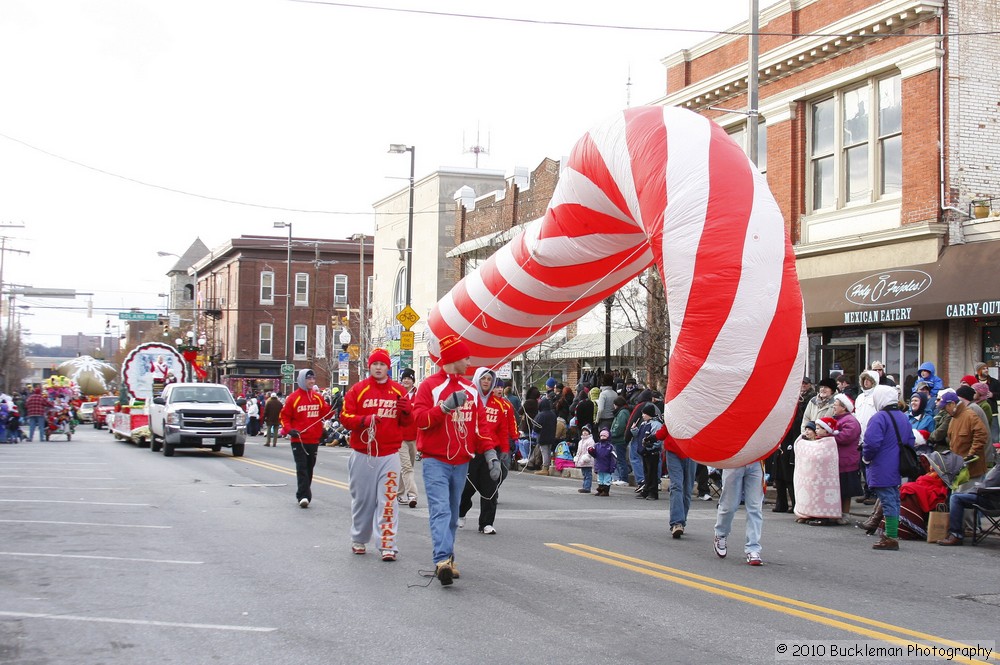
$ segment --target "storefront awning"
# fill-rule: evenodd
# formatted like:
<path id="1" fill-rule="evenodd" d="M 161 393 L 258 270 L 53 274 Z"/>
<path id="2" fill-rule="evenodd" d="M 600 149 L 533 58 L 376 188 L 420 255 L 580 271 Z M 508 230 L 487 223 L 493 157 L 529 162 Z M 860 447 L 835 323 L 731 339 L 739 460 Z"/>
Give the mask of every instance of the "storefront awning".
<path id="1" fill-rule="evenodd" d="M 984 241 L 946 247 L 936 263 L 802 280 L 801 284 L 808 328 L 878 324 L 911 324 L 926 320 L 986 317 L 1000 317 L 1000 271 L 997 266 L 1000 255 L 1000 241 Z"/>

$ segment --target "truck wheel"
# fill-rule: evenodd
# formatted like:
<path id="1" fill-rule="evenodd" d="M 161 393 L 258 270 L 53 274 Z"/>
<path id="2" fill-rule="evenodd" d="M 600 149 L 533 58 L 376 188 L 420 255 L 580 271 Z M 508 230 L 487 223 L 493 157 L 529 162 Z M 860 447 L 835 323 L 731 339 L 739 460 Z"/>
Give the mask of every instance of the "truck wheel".
<path id="1" fill-rule="evenodd" d="M 162 448 L 163 454 L 165 457 L 169 457 L 174 456 L 174 449 L 173 445 L 164 442 Z"/>
<path id="2" fill-rule="evenodd" d="M 67 433 L 67 440 L 68 442 L 71 441 L 71 433 Z"/>
<path id="3" fill-rule="evenodd" d="M 101 428 L 100 424 L 99 423 L 95 421 L 93 424 L 94 429 L 100 430 Z"/>
<path id="4" fill-rule="evenodd" d="M 142 448 L 144 448 L 150 445 L 150 442 L 144 437 L 143 437 L 139 439 L 137 443 L 137 447 Z"/>
<path id="5" fill-rule="evenodd" d="M 234 443 L 232 446 L 232 455 L 235 457 L 243 457 L 244 453 L 245 444 L 241 443 Z"/>
<path id="6" fill-rule="evenodd" d="M 161 445 L 158 441 L 155 435 L 152 435 L 150 441 L 150 447 L 151 451 L 155 453 L 161 451 Z"/>

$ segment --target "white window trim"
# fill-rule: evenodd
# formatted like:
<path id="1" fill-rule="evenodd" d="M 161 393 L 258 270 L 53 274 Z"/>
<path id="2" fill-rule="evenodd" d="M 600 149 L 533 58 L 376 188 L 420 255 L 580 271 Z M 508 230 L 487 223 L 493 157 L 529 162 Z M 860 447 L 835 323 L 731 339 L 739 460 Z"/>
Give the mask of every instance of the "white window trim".
<path id="1" fill-rule="evenodd" d="M 347 274 L 338 274 L 334 276 L 334 292 L 333 297 L 335 306 L 342 305 L 349 305 L 349 280 Z M 338 282 L 342 281 L 344 286 L 344 292 L 343 296 L 338 295 L 337 290 Z"/>
<path id="2" fill-rule="evenodd" d="M 274 271 L 262 271 L 260 274 L 260 282 L 258 296 L 259 294 L 259 304 L 264 305 L 274 305 L 275 282 Z M 271 283 L 270 288 L 271 296 L 269 299 L 264 297 L 263 290 L 264 292 L 264 283 L 265 275 L 269 275 Z"/>
<path id="3" fill-rule="evenodd" d="M 292 351 L 293 359 L 298 360 L 302 360 L 307 359 L 308 349 L 308 326 L 303 324 L 296 324 L 293 328 Z M 303 341 L 303 353 L 295 353 L 295 349 L 299 341 Z M 303 334 L 303 336 L 300 340 L 299 334 L 300 330 Z"/>
<path id="4" fill-rule="evenodd" d="M 843 86 L 807 101 L 805 126 L 807 130 L 805 159 L 806 163 L 805 191 L 806 217 L 846 210 L 855 210 L 887 202 L 900 202 L 902 198 L 901 191 L 880 195 L 882 166 L 880 152 L 880 137 L 877 126 L 878 112 L 878 85 L 881 80 L 900 76 L 899 74 L 882 72 Z M 845 172 L 845 151 L 843 139 L 843 94 L 860 87 L 867 87 L 869 104 L 868 161 L 868 185 L 869 196 L 867 200 L 847 202 L 847 180 Z M 832 151 L 834 163 L 834 176 L 833 205 L 819 209 L 814 209 L 814 158 L 812 152 L 813 109 L 816 104 L 831 98 L 834 100 L 834 141 Z"/>
<path id="5" fill-rule="evenodd" d="M 309 273 L 295 273 L 294 287 L 295 289 L 294 294 L 294 304 L 297 306 L 309 306 Z M 305 284 L 305 288 L 304 293 L 300 295 L 299 288 L 300 278 Z"/>
<path id="6" fill-rule="evenodd" d="M 269 359 L 273 358 L 274 344 L 274 329 L 273 324 L 267 323 L 261 323 L 259 325 L 257 346 L 258 344 L 258 359 Z M 264 339 L 268 340 L 270 345 L 271 353 L 265 354 L 261 352 L 261 346 Z M 269 336 L 265 337 L 264 333 L 265 327 L 269 329 Z"/>

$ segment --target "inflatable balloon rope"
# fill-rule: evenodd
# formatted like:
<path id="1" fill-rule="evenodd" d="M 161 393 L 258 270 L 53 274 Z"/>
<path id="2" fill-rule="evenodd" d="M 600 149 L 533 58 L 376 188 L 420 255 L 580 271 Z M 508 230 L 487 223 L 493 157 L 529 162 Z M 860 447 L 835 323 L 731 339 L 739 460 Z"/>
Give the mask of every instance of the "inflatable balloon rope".
<path id="1" fill-rule="evenodd" d="M 458 284 L 436 306 L 429 318 L 431 356 L 435 355 L 435 341 L 448 334 L 459 334 L 472 350 L 470 365 L 496 367 L 580 317 L 655 262 L 664 280 L 670 326 L 670 372 L 665 399 L 664 419 L 681 449 L 695 460 L 719 468 L 734 468 L 761 459 L 772 451 L 792 422 L 807 351 L 803 304 L 792 250 L 783 219 L 762 175 L 723 129 L 700 115 L 681 109 L 655 106 L 625 110 L 594 127 L 574 147 L 544 217 L 533 223 Z"/>

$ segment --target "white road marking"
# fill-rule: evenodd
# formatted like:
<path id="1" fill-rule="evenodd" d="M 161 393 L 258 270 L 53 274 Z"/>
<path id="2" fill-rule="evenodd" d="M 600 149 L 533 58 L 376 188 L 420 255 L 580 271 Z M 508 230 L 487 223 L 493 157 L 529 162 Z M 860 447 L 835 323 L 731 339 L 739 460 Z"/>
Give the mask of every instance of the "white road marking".
<path id="1" fill-rule="evenodd" d="M 167 529 L 171 529 L 173 526 L 153 525 L 121 524 L 60 521 L 36 520 L 26 520 L 0 519 L 0 523 L 40 524 L 52 524 L 109 527 L 134 528 Z"/>
<path id="2" fill-rule="evenodd" d="M 78 465 L 106 465 L 109 463 L 91 462 L 52 462 L 45 464 L 46 467 L 51 466 Z M 25 464 L 38 466 L 38 463 L 34 462 L 29 462 L 15 461 L 13 462 L 0 460 L 0 464 L 8 464 L 21 465 Z"/>
<path id="3" fill-rule="evenodd" d="M 202 565 L 204 561 L 167 560 L 140 558 L 87 555 L 55 554 L 49 553 L 13 552 L 0 552 L 0 556 L 46 557 L 55 558 L 66 558 L 85 559 L 140 562 L 157 563 L 188 565 Z"/>
<path id="4" fill-rule="evenodd" d="M 43 486 L 0 486 L 0 490 L 8 489 L 15 490 L 31 489 L 32 490 L 114 490 L 130 490 L 133 488 L 123 487 L 65 487 Z"/>
<path id="5" fill-rule="evenodd" d="M 38 479 L 59 479 L 90 480 L 117 480 L 113 477 L 73 477 L 49 475 L 34 476 L 12 475 L 0 475 L 0 478 Z"/>
<path id="6" fill-rule="evenodd" d="M 141 503 L 102 502 L 75 501 L 61 500 L 31 499 L 0 499 L 0 502 L 38 503 L 54 503 L 88 505 L 105 505 L 128 506 L 142 506 L 149 507 L 151 504 Z"/>
<path id="7" fill-rule="evenodd" d="M 15 618 L 31 618 L 89 622 L 127 624 L 136 625 L 214 630 L 222 630 L 248 632 L 273 632 L 278 628 L 211 624 L 182 623 L 145 620 L 125 619 L 106 617 L 96 617 L 18 612 L 0 611 L 0 616 Z"/>

